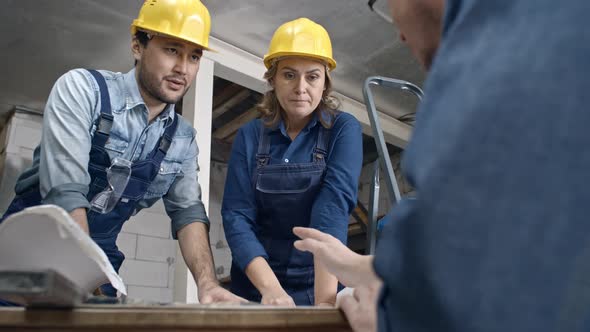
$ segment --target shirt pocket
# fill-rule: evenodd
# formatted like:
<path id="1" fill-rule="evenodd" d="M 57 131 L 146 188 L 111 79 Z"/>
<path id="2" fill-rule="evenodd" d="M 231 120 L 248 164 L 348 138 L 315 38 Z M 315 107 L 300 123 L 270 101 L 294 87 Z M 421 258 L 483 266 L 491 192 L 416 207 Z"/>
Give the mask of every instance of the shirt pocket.
<path id="1" fill-rule="evenodd" d="M 182 162 L 166 159 L 164 159 L 161 164 L 158 173 L 155 178 L 149 186 L 144 199 L 159 198 L 165 195 L 177 177 L 181 176 L 183 172 L 182 169 Z"/>
<path id="2" fill-rule="evenodd" d="M 129 146 L 129 142 L 128 141 L 116 136 L 111 133 L 104 147 L 111 159 L 111 160 L 116 157 L 121 157 Z"/>
<path id="3" fill-rule="evenodd" d="M 314 168 L 308 169 L 304 166 L 304 167 L 288 165 L 276 165 L 277 167 L 273 167 L 274 165 L 270 165 L 265 167 L 267 169 L 258 175 L 256 185 L 256 190 L 266 194 L 299 194 L 306 193 L 311 187 L 314 182 L 313 178 L 320 176 L 323 170 Z"/>

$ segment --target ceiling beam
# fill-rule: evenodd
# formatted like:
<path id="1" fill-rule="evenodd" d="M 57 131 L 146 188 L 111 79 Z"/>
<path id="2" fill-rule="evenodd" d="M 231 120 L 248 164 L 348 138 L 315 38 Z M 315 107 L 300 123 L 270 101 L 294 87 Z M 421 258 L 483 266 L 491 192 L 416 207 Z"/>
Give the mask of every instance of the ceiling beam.
<path id="1" fill-rule="evenodd" d="M 244 89 L 229 99 L 228 101 L 213 109 L 213 112 L 212 116 L 213 120 L 214 120 L 221 116 L 242 102 L 250 95 L 250 91 L 246 89 Z"/>
<path id="2" fill-rule="evenodd" d="M 236 132 L 242 126 L 248 122 L 254 119 L 259 117 L 259 112 L 253 107 L 222 126 L 213 132 L 213 137 L 216 139 L 226 140 L 230 136 Z"/>
<path id="3" fill-rule="evenodd" d="M 356 223 L 350 223 L 348 226 L 348 236 L 353 236 L 362 234 L 366 234 L 365 228 L 359 223 L 358 222 Z"/>
<path id="4" fill-rule="evenodd" d="M 412 130 L 412 127 L 396 119 L 381 112 L 378 112 L 379 122 L 386 142 L 400 148 L 405 148 L 410 138 Z M 363 133 L 373 137 L 373 132 L 370 123 L 366 105 L 355 100 L 338 93 L 333 93 L 341 100 L 341 110 L 349 113 L 356 117 L 362 126 Z"/>
<path id="5" fill-rule="evenodd" d="M 235 141 L 235 137 L 236 137 L 238 132 L 237 131 L 227 137 L 225 139 L 226 142 L 230 142 L 230 144 L 233 144 L 234 139 Z"/>
<path id="6" fill-rule="evenodd" d="M 213 107 L 214 109 L 227 102 L 230 98 L 244 89 L 242 86 L 230 82 L 226 86 L 221 89 L 221 92 L 216 93 L 213 97 Z"/>
<path id="7" fill-rule="evenodd" d="M 215 75 L 260 93 L 264 93 L 267 89 L 267 84 L 263 77 L 266 69 L 261 58 L 214 37 L 210 37 L 209 40 L 210 47 L 217 52 L 205 52 L 203 56 L 209 58 L 216 62 L 215 71 Z"/>
<path id="8" fill-rule="evenodd" d="M 357 223 L 361 223 L 364 227 L 368 227 L 369 223 L 368 211 L 360 201 L 357 201 L 357 204 L 353 210 L 351 214 L 353 217 L 357 222 Z"/>

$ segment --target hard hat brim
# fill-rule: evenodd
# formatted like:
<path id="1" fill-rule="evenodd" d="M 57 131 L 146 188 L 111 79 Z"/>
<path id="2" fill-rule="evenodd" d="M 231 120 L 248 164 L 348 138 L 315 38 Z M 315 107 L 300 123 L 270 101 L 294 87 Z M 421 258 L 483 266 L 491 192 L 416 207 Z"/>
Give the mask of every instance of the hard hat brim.
<path id="1" fill-rule="evenodd" d="M 204 50 L 209 52 L 218 53 L 217 51 L 211 48 L 187 39 L 172 35 L 159 32 L 144 28 L 140 26 L 135 25 L 131 25 L 131 33 L 133 37 L 137 31 L 141 31 L 145 32 L 149 34 L 161 36 L 165 37 L 179 40 L 195 45 Z"/>
<path id="2" fill-rule="evenodd" d="M 301 52 L 275 52 L 277 53 L 269 54 L 265 55 L 263 61 L 266 68 L 269 69 L 275 59 L 283 58 L 288 57 L 305 57 L 320 60 L 326 63 L 329 71 L 331 71 L 335 69 L 337 65 L 336 61 L 334 59 L 327 57 Z"/>

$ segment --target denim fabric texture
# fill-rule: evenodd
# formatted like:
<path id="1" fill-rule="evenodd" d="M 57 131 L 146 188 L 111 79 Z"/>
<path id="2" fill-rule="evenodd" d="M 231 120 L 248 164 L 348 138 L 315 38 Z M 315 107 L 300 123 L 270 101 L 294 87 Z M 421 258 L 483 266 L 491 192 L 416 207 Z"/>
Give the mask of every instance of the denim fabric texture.
<path id="1" fill-rule="evenodd" d="M 352 115 L 342 112 L 337 115 L 330 130 L 326 159 L 326 169 L 321 186 L 311 209 L 309 220 L 300 220 L 299 223 L 308 223 L 308 227 L 312 227 L 328 233 L 346 243 L 349 216 L 357 201 L 357 191 L 362 162 L 362 134 L 360 124 Z M 253 180 L 256 170 L 256 159 L 262 120 L 254 120 L 240 129 L 233 144 L 228 170 L 222 207 L 223 223 L 226 237 L 231 250 L 234 263 L 241 269 L 245 269 L 251 260 L 259 256 L 268 259 L 269 257 L 258 237 L 260 228 L 257 221 L 258 208 Z M 310 163 L 313 159 L 313 151 L 321 124 L 315 116 L 293 141 L 288 135 L 283 121 L 270 132 L 270 165 L 294 163 Z M 290 231 L 280 236 L 287 241 L 296 237 Z M 282 220 L 276 220 L 278 229 Z"/>
<path id="2" fill-rule="evenodd" d="M 408 178 L 417 191 L 416 199 L 403 201 L 392 209 L 378 243 L 374 267 L 386 284 L 379 300 L 379 331 L 586 331 L 590 330 L 590 160 L 590 113 L 587 109 L 590 104 L 590 37 L 588 19 L 590 4 L 587 0 L 567 0 L 558 2 L 547 0 L 448 0 L 442 43 L 426 83 L 426 96 L 418 112 L 415 129 L 402 164 Z"/>

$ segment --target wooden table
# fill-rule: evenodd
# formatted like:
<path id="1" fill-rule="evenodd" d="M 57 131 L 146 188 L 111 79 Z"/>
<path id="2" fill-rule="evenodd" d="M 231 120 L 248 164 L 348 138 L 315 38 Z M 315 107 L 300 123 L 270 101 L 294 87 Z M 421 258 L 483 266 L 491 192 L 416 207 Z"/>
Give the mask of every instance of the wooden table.
<path id="1" fill-rule="evenodd" d="M 0 309 L 0 331 L 47 331 L 51 332 L 64 331 L 70 332 L 77 331 L 124 331 L 128 332 L 151 331 L 299 331 L 311 332 L 352 331 L 345 317 L 338 309 L 309 307 L 285 308 L 262 306 L 182 305 L 143 306 L 119 305 L 86 305 L 72 310 L 51 310 L 12 308 Z"/>

